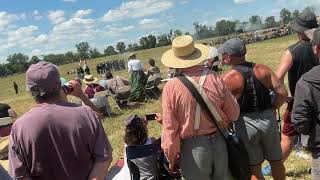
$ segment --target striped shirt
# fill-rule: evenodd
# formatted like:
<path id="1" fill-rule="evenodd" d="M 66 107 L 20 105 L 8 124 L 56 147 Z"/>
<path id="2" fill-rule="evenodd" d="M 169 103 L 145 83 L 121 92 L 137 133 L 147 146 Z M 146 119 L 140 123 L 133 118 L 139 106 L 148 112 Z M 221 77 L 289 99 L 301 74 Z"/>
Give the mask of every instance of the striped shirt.
<path id="1" fill-rule="evenodd" d="M 162 147 L 170 163 L 174 163 L 177 156 L 180 152 L 180 146 L 181 140 L 190 138 L 195 136 L 208 135 L 216 132 L 216 126 L 209 120 L 207 115 L 201 110 L 200 122 L 200 126 L 199 130 L 194 130 L 194 125 L 196 105 L 196 101 L 186 87 L 176 77 L 166 83 L 163 90 L 162 99 L 163 116 L 162 125 Z M 212 104 L 216 109 L 223 121 L 229 122 L 237 120 L 240 112 L 240 109 L 236 99 L 231 93 L 223 81 L 216 72 L 210 71 L 207 76 L 203 86 L 205 92 Z M 198 82 L 205 67 L 199 66 L 195 66 L 195 67 L 184 69 L 182 72 L 194 78 Z"/>

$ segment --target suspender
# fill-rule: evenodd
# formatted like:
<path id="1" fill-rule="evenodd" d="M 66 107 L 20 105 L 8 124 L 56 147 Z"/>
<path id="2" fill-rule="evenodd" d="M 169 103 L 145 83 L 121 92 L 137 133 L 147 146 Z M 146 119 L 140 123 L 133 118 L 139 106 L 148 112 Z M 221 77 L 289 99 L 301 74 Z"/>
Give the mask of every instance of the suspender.
<path id="1" fill-rule="evenodd" d="M 203 89 L 203 85 L 207 76 L 208 72 L 208 70 L 204 70 L 200 78 L 199 83 L 196 82 L 193 78 L 188 75 L 184 74 L 184 75 L 198 90 L 198 91 L 208 106 L 210 110 L 214 115 L 214 116 L 218 118 L 216 119 L 218 122 L 222 121 L 221 117 L 220 116 L 209 100 L 206 94 Z M 194 128 L 195 130 L 199 130 L 200 124 L 201 108 L 198 102 L 196 105 L 195 117 Z"/>

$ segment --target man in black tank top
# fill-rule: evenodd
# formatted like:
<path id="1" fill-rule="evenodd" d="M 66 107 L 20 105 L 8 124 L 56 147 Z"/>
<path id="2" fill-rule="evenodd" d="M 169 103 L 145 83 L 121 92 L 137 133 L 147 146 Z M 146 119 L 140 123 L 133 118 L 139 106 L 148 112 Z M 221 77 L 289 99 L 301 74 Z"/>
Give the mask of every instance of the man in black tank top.
<path id="1" fill-rule="evenodd" d="M 315 14 L 311 12 L 302 12 L 296 19 L 291 22 L 292 29 L 298 33 L 299 41 L 292 45 L 288 47 L 281 59 L 281 61 L 276 73 L 276 74 L 283 83 L 284 81 L 284 77 L 288 72 L 288 79 L 290 92 L 292 97 L 294 97 L 296 84 L 302 75 L 307 72 L 315 66 L 319 64 L 319 62 L 315 56 L 313 52 L 312 47 L 310 40 L 304 33 L 306 30 L 318 27 Z M 297 137 L 298 133 L 294 127 L 293 123 L 291 121 L 291 113 L 293 105 L 293 100 L 290 100 L 283 118 L 283 127 L 281 137 L 281 144 L 283 156 L 283 160 L 286 160 L 292 150 L 294 146 L 294 143 Z"/>
<path id="2" fill-rule="evenodd" d="M 263 179 L 263 176 L 261 172 L 261 164 L 267 159 L 271 165 L 273 178 L 276 180 L 281 180 L 285 179 L 285 169 L 282 160 L 282 155 L 281 151 L 280 140 L 275 113 L 275 109 L 279 108 L 284 103 L 287 98 L 287 92 L 284 86 L 272 71 L 270 68 L 264 65 L 247 62 L 245 58 L 246 50 L 245 42 L 242 40 L 234 38 L 225 42 L 218 50 L 222 55 L 222 63 L 232 66 L 232 70 L 228 71 L 223 75 L 223 79 L 232 93 L 238 100 L 241 112 L 240 117 L 235 125 L 235 131 L 244 142 L 248 151 L 252 174 L 252 179 Z M 274 100 L 272 103 L 270 93 L 272 90 L 276 95 Z"/>

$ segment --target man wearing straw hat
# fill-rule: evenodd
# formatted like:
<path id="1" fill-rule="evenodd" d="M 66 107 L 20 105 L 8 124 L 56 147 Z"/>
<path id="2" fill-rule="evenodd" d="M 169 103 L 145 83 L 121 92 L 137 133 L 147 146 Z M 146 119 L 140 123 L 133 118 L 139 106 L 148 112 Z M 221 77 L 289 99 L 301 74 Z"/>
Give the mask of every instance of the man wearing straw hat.
<path id="1" fill-rule="evenodd" d="M 162 147 L 169 161 L 169 167 L 171 171 L 176 172 L 179 166 L 180 166 L 183 179 L 199 179 L 203 180 L 220 179 L 230 179 L 231 177 L 228 167 L 228 161 L 227 148 L 224 140 L 218 132 L 214 124 L 208 119 L 208 115 L 201 110 L 195 99 L 189 91 L 178 78 L 174 78 L 166 83 L 163 90 L 162 99 L 163 116 L 162 121 Z M 219 124 L 221 128 L 225 127 L 231 122 L 236 120 L 239 115 L 239 106 L 236 100 L 220 77 L 215 72 L 203 67 L 203 63 L 208 57 L 209 48 L 201 44 L 194 44 L 192 36 L 185 35 L 176 37 L 172 43 L 172 48 L 162 55 L 161 61 L 165 66 L 176 69 L 178 73 L 182 73 L 186 76 L 189 76 L 199 83 L 203 88 L 210 101 L 215 108 L 222 119 Z"/>
<path id="2" fill-rule="evenodd" d="M 282 160 L 282 155 L 281 151 L 280 140 L 275 113 L 275 109 L 278 109 L 285 101 L 287 97 L 287 92 L 284 86 L 270 68 L 262 64 L 257 64 L 246 61 L 246 46 L 244 41 L 235 37 L 225 42 L 217 51 L 222 54 L 222 62 L 232 67 L 233 69 L 224 74 L 223 78 L 234 96 L 237 97 L 240 107 L 241 114 L 239 119 L 235 124 L 235 131 L 244 142 L 249 155 L 249 162 L 251 166 L 252 179 L 264 179 L 261 173 L 261 165 L 265 159 L 268 160 L 271 166 L 273 178 L 276 180 L 281 180 L 285 179 L 285 169 Z M 276 95 L 274 100 L 272 101 L 269 91 L 273 91 Z"/>

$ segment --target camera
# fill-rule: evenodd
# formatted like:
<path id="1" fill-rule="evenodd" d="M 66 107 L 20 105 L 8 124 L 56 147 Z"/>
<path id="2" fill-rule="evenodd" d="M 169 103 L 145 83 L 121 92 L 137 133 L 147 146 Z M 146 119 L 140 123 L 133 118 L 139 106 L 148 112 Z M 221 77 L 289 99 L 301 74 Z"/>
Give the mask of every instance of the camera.
<path id="1" fill-rule="evenodd" d="M 65 83 L 62 87 L 62 88 L 66 95 L 71 94 L 69 93 L 73 92 L 74 89 L 73 88 L 69 86 L 69 82 Z"/>

